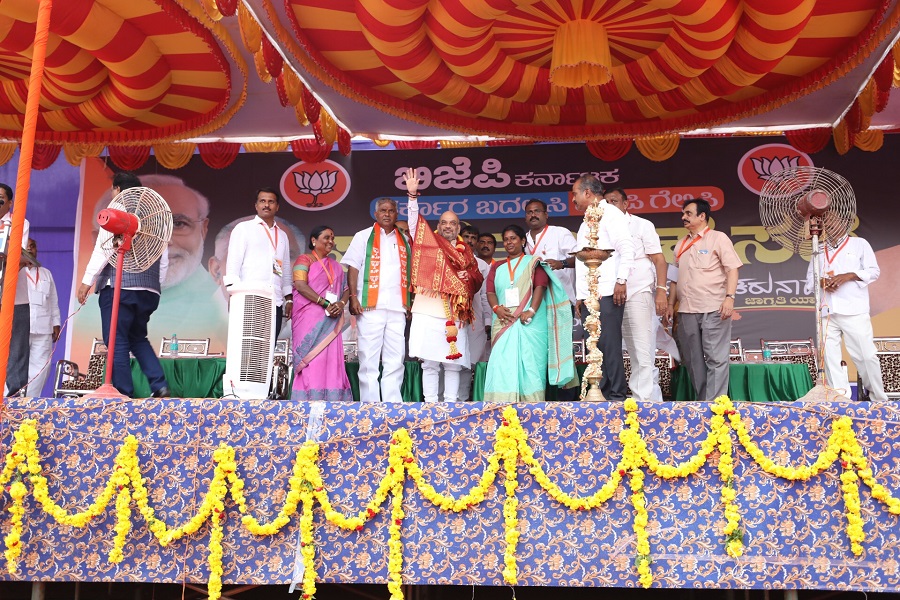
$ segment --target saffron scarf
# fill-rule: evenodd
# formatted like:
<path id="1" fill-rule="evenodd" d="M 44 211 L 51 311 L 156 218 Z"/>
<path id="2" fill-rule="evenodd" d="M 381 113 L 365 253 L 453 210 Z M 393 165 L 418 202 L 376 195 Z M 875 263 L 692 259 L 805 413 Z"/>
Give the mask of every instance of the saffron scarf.
<path id="1" fill-rule="evenodd" d="M 474 294 L 480 289 L 483 279 L 471 248 L 458 237 L 455 244 L 432 231 L 425 220 L 419 217 L 413 237 L 412 281 L 417 292 L 432 295 L 439 294 L 447 301 L 448 319 L 469 323 L 475 320 L 472 305 Z M 464 281 L 459 275 L 460 270 L 468 274 Z"/>
<path id="2" fill-rule="evenodd" d="M 380 285 L 381 251 L 380 244 L 380 226 L 377 222 L 374 226 L 367 242 L 366 251 L 365 267 L 360 302 L 364 309 L 374 309 L 377 304 Z M 410 252 L 409 243 L 404 235 L 399 235 L 396 226 L 392 232 L 398 239 L 398 249 L 401 267 L 401 276 L 400 289 L 404 307 L 410 307 L 410 264 L 408 259 Z"/>

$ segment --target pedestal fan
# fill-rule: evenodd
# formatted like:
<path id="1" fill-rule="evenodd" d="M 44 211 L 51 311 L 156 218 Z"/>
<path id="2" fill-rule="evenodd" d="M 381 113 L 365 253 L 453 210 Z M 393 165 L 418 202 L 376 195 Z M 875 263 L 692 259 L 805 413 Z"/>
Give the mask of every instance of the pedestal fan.
<path id="1" fill-rule="evenodd" d="M 98 214 L 97 219 L 101 229 L 98 235 L 100 246 L 106 254 L 108 262 L 116 268 L 110 327 L 105 381 L 92 396 L 98 397 L 123 397 L 112 384 L 112 375 L 123 270 L 133 273 L 139 273 L 147 270 L 161 257 L 171 238 L 173 227 L 173 218 L 169 207 L 163 198 L 153 190 L 145 187 L 135 187 L 124 190 L 113 199 L 109 206 Z"/>
<path id="2" fill-rule="evenodd" d="M 762 223 L 769 235 L 783 247 L 799 255 L 810 255 L 812 263 L 816 314 L 816 355 L 818 372 L 814 388 L 802 400 L 824 400 L 827 393 L 823 373 L 822 293 L 820 283 L 822 277 L 819 258 L 822 252 L 818 241 L 824 230 L 829 243 L 838 243 L 848 235 L 856 217 L 856 202 L 854 192 L 848 181 L 840 175 L 824 168 L 814 167 L 795 167 L 771 175 L 760 192 L 760 215 Z"/>

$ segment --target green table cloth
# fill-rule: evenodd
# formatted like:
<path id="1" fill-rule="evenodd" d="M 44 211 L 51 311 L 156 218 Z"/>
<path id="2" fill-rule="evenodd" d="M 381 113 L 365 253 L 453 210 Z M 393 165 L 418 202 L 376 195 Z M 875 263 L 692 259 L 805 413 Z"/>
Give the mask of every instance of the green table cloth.
<path id="1" fill-rule="evenodd" d="M 730 364 L 728 394 L 731 399 L 737 401 L 753 401 L 760 402 L 797 400 L 811 390 L 813 386 L 807 365 L 784 362 L 774 362 L 772 363 L 734 363 Z M 673 374 L 672 387 L 674 400 L 697 400 L 690 377 L 684 366 L 679 366 Z"/>
<path id="2" fill-rule="evenodd" d="M 170 389 L 170 393 L 173 397 L 188 398 L 221 398 L 223 394 L 222 377 L 225 371 L 226 360 L 222 358 L 162 358 L 160 361 Z M 422 375 L 420 362 L 408 361 L 405 365 L 405 371 L 401 391 L 405 402 L 422 401 Z M 136 398 L 149 397 L 151 393 L 148 381 L 133 358 L 131 364 Z M 354 399 L 359 400 L 359 363 L 351 362 L 345 364 Z"/>

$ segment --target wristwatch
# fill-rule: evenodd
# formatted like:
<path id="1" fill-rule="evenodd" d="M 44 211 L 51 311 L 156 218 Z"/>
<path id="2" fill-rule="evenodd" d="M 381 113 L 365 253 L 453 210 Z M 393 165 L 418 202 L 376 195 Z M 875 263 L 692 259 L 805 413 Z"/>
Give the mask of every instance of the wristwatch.
<path id="1" fill-rule="evenodd" d="M 627 282 L 627 280 L 623 278 L 617 278 L 616 280 L 616 284 L 618 284 L 625 285 Z"/>
<path id="2" fill-rule="evenodd" d="M 724 297 L 728 298 L 735 299 L 735 295 L 733 294 L 726 294 L 726 296 Z"/>

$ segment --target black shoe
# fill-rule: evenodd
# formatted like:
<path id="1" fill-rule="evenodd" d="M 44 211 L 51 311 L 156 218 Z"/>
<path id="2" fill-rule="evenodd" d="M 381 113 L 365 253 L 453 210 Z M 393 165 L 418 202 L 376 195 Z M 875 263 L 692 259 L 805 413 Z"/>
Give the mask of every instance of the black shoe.
<path id="1" fill-rule="evenodd" d="M 163 398 L 170 397 L 170 392 L 168 386 L 163 386 L 163 387 L 152 393 L 152 397 L 157 398 Z"/>

